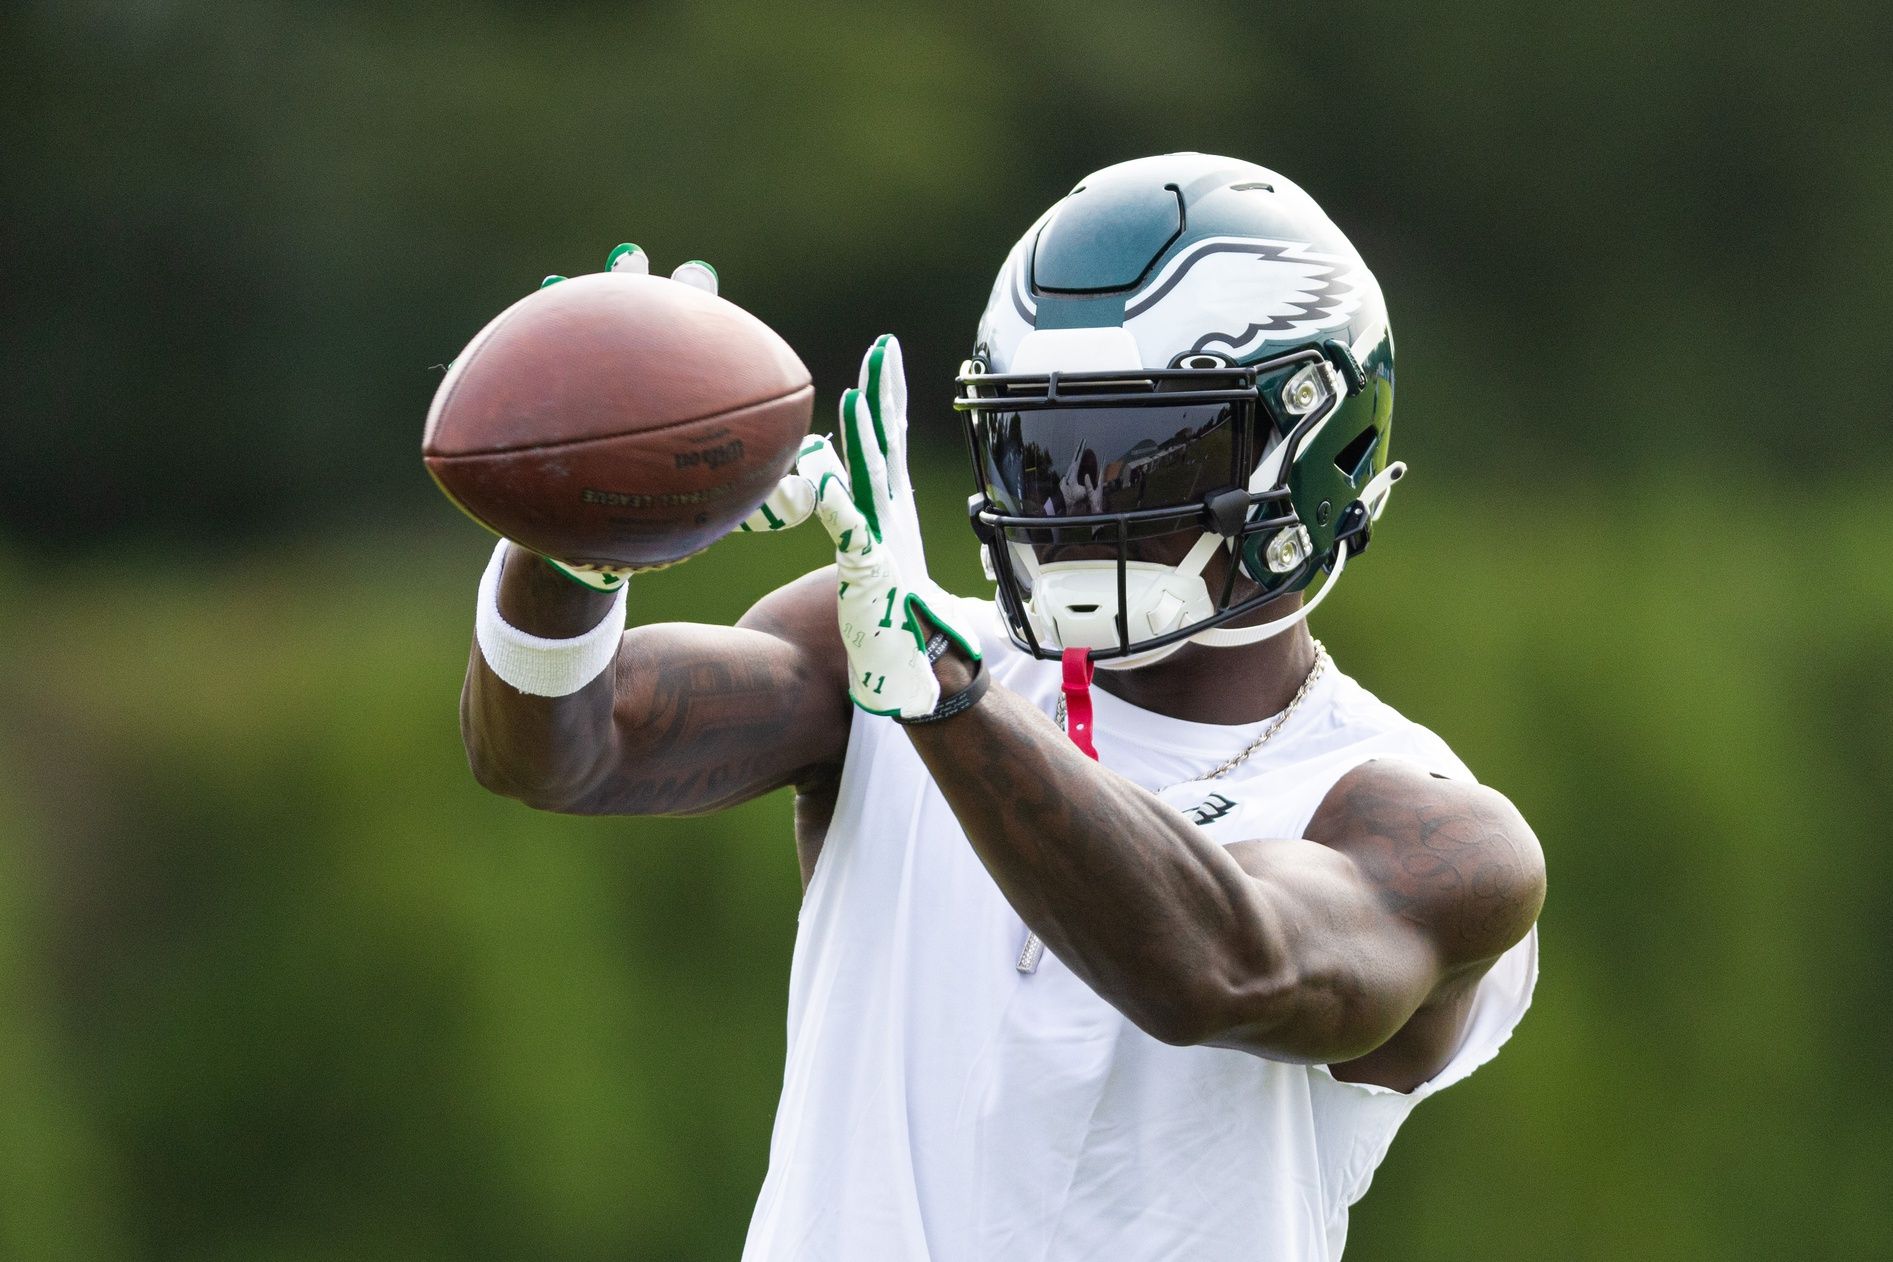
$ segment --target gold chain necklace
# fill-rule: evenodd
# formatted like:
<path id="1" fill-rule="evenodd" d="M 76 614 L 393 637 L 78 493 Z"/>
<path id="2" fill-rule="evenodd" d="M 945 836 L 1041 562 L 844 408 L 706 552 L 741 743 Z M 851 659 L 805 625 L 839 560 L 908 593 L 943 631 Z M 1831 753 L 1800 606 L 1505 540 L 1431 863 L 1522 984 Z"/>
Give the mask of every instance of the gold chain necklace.
<path id="1" fill-rule="evenodd" d="M 1220 778 L 1240 765 L 1278 734 L 1303 701 L 1329 661 L 1325 648 L 1320 640 L 1314 641 L 1315 657 L 1312 667 L 1289 703 L 1260 734 L 1236 755 L 1207 773 L 1193 776 L 1155 791 L 1160 793 L 1184 784 Z M 1066 730 L 1067 708 L 1065 696 L 1060 692 L 1053 721 L 1061 732 Z"/>

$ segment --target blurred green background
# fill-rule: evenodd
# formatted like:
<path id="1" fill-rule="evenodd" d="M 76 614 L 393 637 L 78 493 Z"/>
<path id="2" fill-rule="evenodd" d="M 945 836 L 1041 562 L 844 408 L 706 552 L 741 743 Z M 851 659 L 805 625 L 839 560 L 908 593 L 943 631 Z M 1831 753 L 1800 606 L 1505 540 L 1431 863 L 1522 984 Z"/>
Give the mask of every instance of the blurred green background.
<path id="1" fill-rule="evenodd" d="M 421 419 L 443 361 L 543 273 L 593 271 L 617 240 L 641 241 L 663 269 L 696 255 L 804 353 L 830 406 L 870 338 L 891 328 L 907 345 L 935 572 L 963 592 L 981 588 L 959 506 L 967 488 L 947 399 L 993 272 L 1016 235 L 1087 170 L 1121 158 L 1188 147 L 1253 158 L 1302 182 L 1355 240 L 1386 289 L 1402 354 L 1396 452 L 1414 465 L 1372 558 L 1316 621 L 1345 668 L 1446 738 L 1536 824 L 1551 867 L 1538 1000 L 1504 1055 L 1414 1114 L 1354 1217 L 1349 1259 L 1885 1257 L 1893 1254 L 1893 1120 L 1881 1072 L 1892 1040 L 1893 767 L 1885 330 L 1893 327 L 1893 20 L 1874 4 L 1506 6 L 991 3 L 925 9 L 760 3 L 296 4 L 268 0 L 15 0 L 0 19 L 0 1257 L 28 1259 L 731 1259 L 761 1178 L 781 1067 L 786 976 L 799 893 L 785 795 L 697 820 L 578 820 L 538 814 L 480 791 L 466 771 L 455 715 L 486 538 L 439 499 L 416 458 Z M 637 581 L 634 618 L 722 621 L 824 557 L 817 536 L 729 540 L 686 567 Z"/>

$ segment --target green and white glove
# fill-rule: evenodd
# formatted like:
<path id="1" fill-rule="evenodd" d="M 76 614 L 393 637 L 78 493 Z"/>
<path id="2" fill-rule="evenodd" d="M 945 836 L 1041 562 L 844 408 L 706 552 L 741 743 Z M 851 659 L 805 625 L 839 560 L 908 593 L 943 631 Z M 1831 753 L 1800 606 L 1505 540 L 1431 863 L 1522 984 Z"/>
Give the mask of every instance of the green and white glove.
<path id="1" fill-rule="evenodd" d="M 810 481 L 795 471 L 784 477 L 759 507 L 740 523 L 738 529 L 743 532 L 764 533 L 785 530 L 800 524 L 813 514 L 815 503 L 815 491 Z M 805 449 L 811 440 L 805 440 Z"/>
<path id="2" fill-rule="evenodd" d="M 931 625 L 977 662 L 982 649 L 958 598 L 947 593 L 928 577 L 907 465 L 906 387 L 899 343 L 887 334 L 873 344 L 863 362 L 859 386 L 843 392 L 839 423 L 846 464 L 824 437 L 805 441 L 796 470 L 815 490 L 814 510 L 836 546 L 838 619 L 850 666 L 850 698 L 871 714 L 916 718 L 931 713 L 940 703 L 940 688 L 927 650 Z"/>

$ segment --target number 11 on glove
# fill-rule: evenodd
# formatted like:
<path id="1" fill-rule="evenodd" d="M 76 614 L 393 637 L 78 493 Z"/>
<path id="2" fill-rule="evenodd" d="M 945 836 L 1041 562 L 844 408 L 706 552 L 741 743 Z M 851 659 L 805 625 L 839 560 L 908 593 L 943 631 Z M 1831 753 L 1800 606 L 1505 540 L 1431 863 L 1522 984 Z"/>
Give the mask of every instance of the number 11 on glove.
<path id="1" fill-rule="evenodd" d="M 839 422 L 845 462 L 824 437 L 805 442 L 796 469 L 815 489 L 815 513 L 836 546 L 838 622 L 850 665 L 850 698 L 871 714 L 916 718 L 932 712 L 939 704 L 940 690 L 927 649 L 930 628 L 935 628 L 976 662 L 982 648 L 957 600 L 928 577 L 906 460 L 906 390 L 899 344 L 890 334 L 876 340 L 864 360 L 859 386 L 843 393 Z"/>

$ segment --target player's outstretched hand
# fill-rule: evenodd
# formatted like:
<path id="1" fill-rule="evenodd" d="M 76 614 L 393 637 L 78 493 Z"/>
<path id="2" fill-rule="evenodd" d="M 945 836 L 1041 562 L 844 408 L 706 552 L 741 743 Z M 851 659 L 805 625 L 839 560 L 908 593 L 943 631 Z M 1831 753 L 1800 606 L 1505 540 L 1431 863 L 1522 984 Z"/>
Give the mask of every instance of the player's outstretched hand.
<path id="1" fill-rule="evenodd" d="M 812 438 L 802 448 L 796 471 L 815 491 L 814 511 L 836 546 L 838 621 L 850 664 L 850 698 L 868 713 L 915 718 L 929 713 L 939 705 L 939 686 L 928 650 L 928 628 L 936 628 L 975 661 L 981 657 L 981 646 L 957 600 L 928 576 L 906 459 L 906 389 L 899 343 L 886 334 L 872 345 L 863 363 L 859 385 L 844 392 L 839 410 L 844 459 L 825 438 Z"/>

